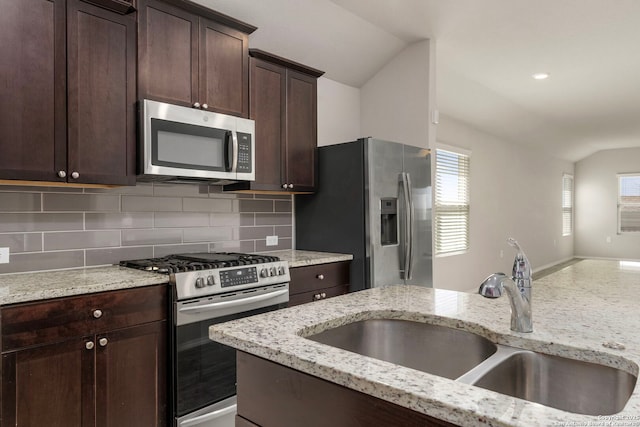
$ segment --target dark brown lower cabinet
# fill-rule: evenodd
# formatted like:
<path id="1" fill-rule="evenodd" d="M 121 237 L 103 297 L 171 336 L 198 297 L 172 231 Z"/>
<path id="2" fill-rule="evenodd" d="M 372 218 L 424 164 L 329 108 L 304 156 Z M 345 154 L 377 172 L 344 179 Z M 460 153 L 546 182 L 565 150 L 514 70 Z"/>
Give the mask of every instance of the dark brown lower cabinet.
<path id="1" fill-rule="evenodd" d="M 354 390 L 315 377 L 243 352 L 238 352 L 237 365 L 238 416 L 236 420 L 236 427 L 328 427 L 380 426 L 389 427 L 453 427 L 454 425 Z"/>
<path id="2" fill-rule="evenodd" d="M 167 289 L 165 285 L 141 288 L 2 307 L 2 348 L 1 425 L 27 427 L 163 427 L 167 425 Z"/>
<path id="3" fill-rule="evenodd" d="M 350 269 L 351 260 L 338 262 L 291 268 L 290 271 L 290 297 L 288 306 L 292 306 L 324 299 L 344 294 L 349 291 Z"/>

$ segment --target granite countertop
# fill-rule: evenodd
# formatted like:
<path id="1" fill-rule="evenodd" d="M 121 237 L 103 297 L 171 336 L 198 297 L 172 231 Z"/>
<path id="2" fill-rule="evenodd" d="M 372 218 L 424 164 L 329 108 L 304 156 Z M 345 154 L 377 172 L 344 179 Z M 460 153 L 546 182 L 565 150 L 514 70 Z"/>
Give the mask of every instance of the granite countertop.
<path id="1" fill-rule="evenodd" d="M 510 331 L 510 311 L 508 297 L 490 300 L 474 294 L 410 286 L 392 286 L 368 290 L 212 326 L 210 330 L 210 338 L 246 352 L 458 425 L 520 426 L 601 425 L 602 418 L 575 414 L 514 398 L 487 390 L 307 340 L 303 337 L 358 320 L 370 318 L 398 318 L 458 328 L 479 334 L 497 343 L 617 367 L 637 376 L 640 362 L 640 318 L 637 314 L 637 305 L 640 298 L 640 267 L 607 260 L 584 260 L 534 282 L 533 289 L 533 333 L 518 333 Z M 636 390 L 623 411 L 613 416 L 609 420 L 638 420 L 640 416 L 640 394 Z M 615 350 L 602 346 L 607 341 L 621 342 L 627 349 Z"/>
<path id="2" fill-rule="evenodd" d="M 288 261 L 290 268 L 314 265 L 336 262 L 353 260 L 353 256 L 350 254 L 346 254 L 323 252 L 319 252 L 303 250 L 278 250 L 280 251 L 262 252 L 262 253 L 279 257 L 282 261 Z"/>
<path id="3" fill-rule="evenodd" d="M 167 283 L 169 276 L 116 266 L 108 266 L 44 272 L 27 273 L 0 275 L 0 305 L 10 304 L 91 293 Z"/>

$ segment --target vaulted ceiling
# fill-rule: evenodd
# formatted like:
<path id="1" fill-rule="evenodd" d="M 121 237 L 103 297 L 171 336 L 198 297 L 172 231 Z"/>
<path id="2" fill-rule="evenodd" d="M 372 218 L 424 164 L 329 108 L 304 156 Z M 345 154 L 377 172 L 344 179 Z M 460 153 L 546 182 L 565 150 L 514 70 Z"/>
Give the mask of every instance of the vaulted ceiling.
<path id="1" fill-rule="evenodd" d="M 202 4 L 252 24 L 259 28 L 251 37 L 251 45 L 326 71 L 327 78 L 359 88 L 386 63 L 410 43 L 427 38 L 435 40 L 437 69 L 436 79 L 438 107 L 441 112 L 509 141 L 534 146 L 560 158 L 576 161 L 602 149 L 640 146 L 640 0 L 431 0 L 196 0 Z M 540 81 L 534 80 L 530 75 L 542 71 L 550 73 L 550 78 Z"/>

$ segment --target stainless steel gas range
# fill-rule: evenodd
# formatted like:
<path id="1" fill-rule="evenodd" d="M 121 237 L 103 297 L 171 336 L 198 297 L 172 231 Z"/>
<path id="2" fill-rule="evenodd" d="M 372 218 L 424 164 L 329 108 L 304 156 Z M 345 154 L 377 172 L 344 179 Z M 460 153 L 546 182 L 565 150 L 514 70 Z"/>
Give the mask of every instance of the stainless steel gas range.
<path id="1" fill-rule="evenodd" d="M 289 299 L 289 270 L 287 262 L 271 256 L 235 253 L 189 253 L 149 259 L 122 261 L 120 265 L 169 275 L 169 280 L 173 290 L 172 330 L 170 339 L 172 352 L 170 358 L 171 374 L 169 391 L 172 401 L 172 416 L 175 427 L 233 427 L 236 410 L 236 362 L 234 349 L 209 340 L 208 329 L 210 325 L 274 310 L 285 307 Z"/>

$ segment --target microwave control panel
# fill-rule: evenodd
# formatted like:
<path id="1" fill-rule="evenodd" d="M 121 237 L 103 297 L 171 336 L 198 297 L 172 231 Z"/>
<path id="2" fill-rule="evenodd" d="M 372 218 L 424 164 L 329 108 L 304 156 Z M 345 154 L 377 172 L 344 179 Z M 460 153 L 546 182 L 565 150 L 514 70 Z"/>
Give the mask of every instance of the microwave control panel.
<path id="1" fill-rule="evenodd" d="M 237 173 L 244 172 L 248 173 L 252 172 L 252 137 L 250 133 L 237 132 L 238 146 L 238 150 Z"/>

